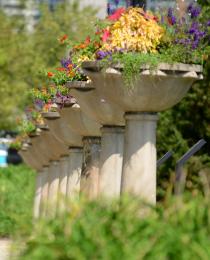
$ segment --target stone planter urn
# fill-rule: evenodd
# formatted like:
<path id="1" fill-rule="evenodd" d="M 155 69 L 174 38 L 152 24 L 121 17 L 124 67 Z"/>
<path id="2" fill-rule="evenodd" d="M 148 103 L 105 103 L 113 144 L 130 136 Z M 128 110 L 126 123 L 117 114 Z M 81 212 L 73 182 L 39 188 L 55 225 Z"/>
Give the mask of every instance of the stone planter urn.
<path id="1" fill-rule="evenodd" d="M 35 139 L 36 141 L 33 145 L 37 147 L 42 154 L 48 159 L 49 163 L 49 170 L 45 173 L 49 175 L 48 176 L 46 186 L 48 186 L 47 204 L 45 207 L 45 213 L 42 215 L 46 215 L 55 216 L 58 205 L 59 194 L 60 194 L 62 190 L 62 186 L 60 186 L 60 181 L 62 178 L 61 172 L 63 160 L 64 157 L 68 155 L 68 151 L 67 147 L 54 136 L 51 132 L 48 127 L 44 126 L 43 125 L 39 138 Z M 42 194 L 45 196 L 46 192 Z"/>
<path id="2" fill-rule="evenodd" d="M 79 193 L 80 189 L 80 183 L 82 164 L 82 156 L 83 152 L 82 147 L 83 146 L 82 141 L 82 137 L 71 129 L 69 126 L 69 120 L 63 117 L 61 117 L 59 112 L 48 112 L 46 113 L 42 113 L 46 123 L 49 127 L 52 132 L 58 140 L 68 147 L 68 155 L 62 158 L 61 163 L 61 174 L 62 176 L 60 181 L 60 185 L 61 193 L 66 195 L 67 199 L 73 199 L 78 198 Z"/>
<path id="3" fill-rule="evenodd" d="M 41 170 L 42 168 L 42 163 L 37 159 L 35 157 L 31 146 L 33 145 L 29 144 L 24 144 L 24 145 L 20 151 L 18 152 L 22 158 L 25 163 L 30 167 L 37 171 Z"/>
<path id="4" fill-rule="evenodd" d="M 98 193 L 98 185 L 99 167 L 100 145 L 100 124 L 99 124 L 87 116 L 82 111 L 78 104 L 75 104 L 70 107 L 65 107 L 59 111 L 61 117 L 66 123 L 70 128 L 74 132 L 81 136 L 83 143 L 83 162 L 81 178 L 80 185 L 81 194 L 85 194 L 86 197 L 90 199 L 97 197 Z"/>
<path id="5" fill-rule="evenodd" d="M 126 86 L 122 77 L 123 66 L 119 64 L 108 68 L 104 72 L 98 62 L 84 62 L 83 67 L 84 71 L 91 79 L 93 84 L 97 91 L 102 93 L 105 101 L 114 103 L 123 110 L 126 123 L 125 132 L 125 142 L 123 164 L 121 192 L 136 195 L 147 202 L 153 204 L 156 202 L 156 126 L 158 118 L 157 112 L 163 111 L 170 108 L 179 102 L 185 95 L 193 83 L 197 80 L 202 79 L 202 67 L 198 65 L 176 64 L 171 65 L 167 64 L 159 64 L 155 71 L 151 71 L 147 65 L 139 69 L 139 76 L 130 86 Z"/>
<path id="6" fill-rule="evenodd" d="M 100 91 L 100 89 L 95 87 L 95 85 L 103 84 L 100 77 L 96 77 L 95 81 L 91 84 L 84 82 L 68 82 L 67 85 L 70 89 L 71 94 L 76 97 L 83 112 L 96 121 L 102 125 L 101 130 L 101 150 L 100 159 L 99 188 L 99 194 L 103 196 L 110 197 L 118 197 L 120 194 L 121 179 L 122 169 L 123 153 L 124 141 L 124 129 L 125 121 L 123 115 L 124 115 L 123 111 L 117 104 L 106 99 L 104 93 Z"/>

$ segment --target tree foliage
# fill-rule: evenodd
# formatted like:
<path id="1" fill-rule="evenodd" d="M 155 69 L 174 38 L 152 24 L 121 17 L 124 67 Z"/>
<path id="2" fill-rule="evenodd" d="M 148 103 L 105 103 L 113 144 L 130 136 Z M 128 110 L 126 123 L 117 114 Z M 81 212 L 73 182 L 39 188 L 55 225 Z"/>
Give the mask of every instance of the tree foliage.
<path id="1" fill-rule="evenodd" d="M 164 183 L 170 180 L 169 168 L 173 171 L 175 170 L 175 163 L 189 148 L 202 138 L 206 140 L 207 144 L 202 149 L 196 156 L 190 159 L 188 163 L 188 174 L 187 178 L 194 182 L 194 185 L 197 185 L 198 175 L 198 171 L 203 168 L 210 166 L 210 158 L 209 154 L 210 148 L 210 58 L 209 56 L 204 65 L 204 80 L 194 83 L 192 87 L 184 99 L 178 104 L 170 110 L 160 113 L 160 119 L 158 123 L 157 148 L 159 158 L 169 150 L 173 150 L 174 154 L 172 160 L 168 161 L 159 171 L 159 176 L 158 180 L 163 189 Z M 204 1 L 200 0 L 200 4 L 202 5 L 202 15 L 205 20 L 210 20 L 210 1 Z"/>
<path id="2" fill-rule="evenodd" d="M 6 129 L 13 128 L 15 124 L 15 120 L 18 115 L 21 115 L 24 108 L 29 101 L 28 90 L 33 87 L 43 83 L 41 71 L 45 69 L 49 69 L 58 66 L 61 57 L 66 56 L 64 45 L 59 45 L 58 38 L 65 34 L 69 35 L 72 41 L 80 41 L 92 30 L 96 11 L 88 7 L 81 10 L 77 2 L 70 3 L 67 1 L 62 4 L 58 4 L 55 10 L 50 10 L 47 5 L 43 5 L 39 6 L 40 12 L 40 16 L 35 27 L 33 32 L 28 32 L 23 17 L 19 18 L 7 15 L 0 11 L 0 101 L 0 129 Z"/>

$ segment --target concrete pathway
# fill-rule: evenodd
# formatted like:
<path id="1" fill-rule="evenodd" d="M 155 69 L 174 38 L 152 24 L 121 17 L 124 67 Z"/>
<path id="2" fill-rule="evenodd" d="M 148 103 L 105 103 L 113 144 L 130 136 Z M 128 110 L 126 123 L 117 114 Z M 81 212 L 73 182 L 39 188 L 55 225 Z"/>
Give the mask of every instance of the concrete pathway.
<path id="1" fill-rule="evenodd" d="M 0 239 L 0 260 L 9 260 L 10 256 L 10 250 L 11 244 L 11 240 L 5 239 Z"/>

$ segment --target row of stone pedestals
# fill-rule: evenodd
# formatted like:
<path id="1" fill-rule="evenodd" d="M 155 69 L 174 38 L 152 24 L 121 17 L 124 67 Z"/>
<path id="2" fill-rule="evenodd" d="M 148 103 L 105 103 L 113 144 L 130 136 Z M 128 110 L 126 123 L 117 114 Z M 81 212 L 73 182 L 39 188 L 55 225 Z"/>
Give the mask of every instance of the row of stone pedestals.
<path id="1" fill-rule="evenodd" d="M 152 73 L 147 67 L 140 69 L 140 74 L 129 89 L 122 79 L 122 72 L 123 68 L 119 65 L 102 71 L 101 66 L 93 62 L 83 63 L 83 68 L 92 81 L 89 85 L 84 82 L 72 82 L 67 85 L 72 95 L 76 98 L 78 103 L 72 103 L 56 112 L 43 113 L 48 128 L 43 128 L 40 133 L 31 138 L 30 144 L 20 152 L 26 163 L 38 170 L 36 199 L 35 206 L 35 215 L 39 216 L 43 212 L 48 212 L 51 208 L 55 209 L 58 205 L 58 197 L 64 196 L 70 199 L 77 197 L 81 193 L 91 199 L 100 196 L 111 198 L 120 196 L 121 192 L 135 195 L 151 204 L 155 204 L 156 200 L 156 138 L 157 112 L 170 108 L 181 100 L 187 92 L 194 81 L 202 78 L 202 70 L 200 66 L 180 64 L 172 65 L 162 64 Z M 46 210 L 44 205 L 48 205 Z"/>

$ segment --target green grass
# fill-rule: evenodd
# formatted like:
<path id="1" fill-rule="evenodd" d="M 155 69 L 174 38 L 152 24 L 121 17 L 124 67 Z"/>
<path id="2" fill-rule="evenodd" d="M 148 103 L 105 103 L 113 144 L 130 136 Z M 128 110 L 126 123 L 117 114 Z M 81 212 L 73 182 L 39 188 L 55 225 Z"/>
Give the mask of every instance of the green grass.
<path id="1" fill-rule="evenodd" d="M 178 200 L 172 201 L 170 206 L 165 208 L 161 206 L 146 212 L 143 217 L 140 213 L 144 207 L 135 200 L 127 200 L 115 202 L 107 204 L 100 201 L 71 205 L 71 211 L 64 216 L 54 220 L 48 220 L 38 223 L 31 237 L 27 242 L 25 250 L 20 258 L 22 260 L 66 260 L 70 259 L 81 260 L 91 259 L 118 260 L 134 260 L 145 259 L 158 260 L 171 259 L 177 260 L 210 259 L 210 203 L 203 198 L 199 197 L 182 202 Z"/>
<path id="2" fill-rule="evenodd" d="M 24 234 L 26 230 L 30 227 L 32 219 L 32 212 L 34 192 L 34 179 L 35 175 L 34 172 L 27 167 L 23 165 L 19 166 L 10 166 L 7 168 L 0 168 L 0 237 L 8 237 L 12 236 L 16 234 Z"/>

